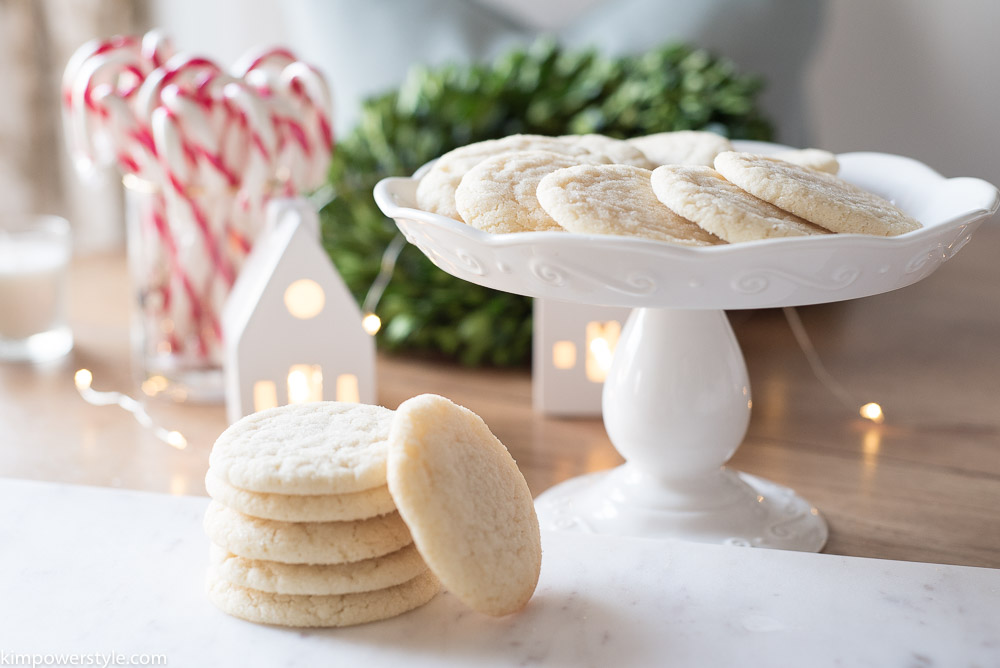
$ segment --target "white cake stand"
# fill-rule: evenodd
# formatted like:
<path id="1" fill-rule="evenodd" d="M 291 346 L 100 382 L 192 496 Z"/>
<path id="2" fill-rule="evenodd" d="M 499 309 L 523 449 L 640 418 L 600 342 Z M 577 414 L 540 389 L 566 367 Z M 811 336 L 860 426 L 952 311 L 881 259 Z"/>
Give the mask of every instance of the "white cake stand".
<path id="1" fill-rule="evenodd" d="M 947 179 L 913 159 L 878 153 L 852 153 L 839 156 L 842 177 L 889 199 L 923 223 L 922 229 L 894 238 L 847 235 L 790 238 L 696 249 L 632 238 L 550 232 L 491 235 L 445 217 L 415 209 L 416 178 L 388 178 L 377 185 L 374 198 L 384 213 L 395 219 L 400 231 L 438 266 L 456 277 L 495 289 L 538 298 L 634 308 L 621 335 L 603 391 L 603 418 L 611 441 L 627 462 L 615 469 L 568 480 L 539 495 L 536 505 L 542 527 L 813 551 L 823 548 L 828 530 L 818 511 L 789 488 L 724 467 L 745 436 L 752 403 L 745 362 L 723 310 L 806 305 L 860 298 L 901 288 L 925 278 L 969 241 L 976 227 L 998 208 L 998 192 L 991 184 L 972 178 Z M 743 141 L 738 149 L 771 153 L 777 146 Z"/>

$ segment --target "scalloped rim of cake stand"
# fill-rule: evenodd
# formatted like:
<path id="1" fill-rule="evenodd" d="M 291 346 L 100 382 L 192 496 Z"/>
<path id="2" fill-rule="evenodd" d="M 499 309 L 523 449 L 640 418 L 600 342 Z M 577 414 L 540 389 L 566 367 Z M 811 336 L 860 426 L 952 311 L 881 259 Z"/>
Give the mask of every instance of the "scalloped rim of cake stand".
<path id="1" fill-rule="evenodd" d="M 978 178 L 945 178 L 924 164 L 902 156 L 881 153 L 862 152 L 839 154 L 842 178 L 887 198 L 925 225 L 921 229 L 895 237 L 846 234 L 785 238 L 709 247 L 689 247 L 638 238 L 558 232 L 525 232 L 501 235 L 487 233 L 449 218 L 415 208 L 415 192 L 419 177 L 383 179 L 373 191 L 379 208 L 396 221 L 404 235 L 443 270 L 470 282 L 526 296 L 611 306 L 698 309 L 738 309 L 803 305 L 859 298 L 898 289 L 923 279 L 962 248 L 982 221 L 997 211 L 1000 195 L 994 186 Z M 737 149 L 768 153 L 787 147 L 764 142 L 734 142 Z"/>

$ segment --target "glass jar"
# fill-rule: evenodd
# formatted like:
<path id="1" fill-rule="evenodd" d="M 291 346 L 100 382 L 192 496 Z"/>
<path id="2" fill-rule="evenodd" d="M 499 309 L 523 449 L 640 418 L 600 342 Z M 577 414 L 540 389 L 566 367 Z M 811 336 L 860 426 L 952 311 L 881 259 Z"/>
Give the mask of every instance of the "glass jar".
<path id="1" fill-rule="evenodd" d="M 235 192 L 199 190 L 181 193 L 167 192 L 157 184 L 129 175 L 122 180 L 125 187 L 129 270 L 135 296 L 132 325 L 133 364 L 143 391 L 149 396 L 162 394 L 179 401 L 219 402 L 224 398 L 221 314 L 237 273 L 261 224 L 258 213 L 241 206 Z"/>

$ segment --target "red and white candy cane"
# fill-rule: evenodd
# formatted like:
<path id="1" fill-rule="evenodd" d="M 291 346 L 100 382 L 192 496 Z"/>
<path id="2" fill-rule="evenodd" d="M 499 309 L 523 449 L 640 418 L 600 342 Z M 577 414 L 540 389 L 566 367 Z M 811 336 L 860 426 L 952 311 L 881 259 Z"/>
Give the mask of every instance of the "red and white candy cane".
<path id="1" fill-rule="evenodd" d="M 149 194 L 141 217 L 147 243 L 141 248 L 150 276 L 139 277 L 146 317 L 163 320 L 164 338 L 155 343 L 156 350 L 199 360 L 218 361 L 219 314 L 240 266 L 262 228 L 267 205 L 278 181 L 284 181 L 280 193 L 293 196 L 323 183 L 333 144 L 330 93 L 319 71 L 298 61 L 287 49 L 265 49 L 246 54 L 230 76 L 209 59 L 175 53 L 163 34 L 154 30 L 139 39 L 126 36 L 88 43 L 77 52 L 67 67 L 63 86 L 68 136 L 81 168 L 115 162 Z"/>
<path id="2" fill-rule="evenodd" d="M 136 116 L 132 103 L 145 77 L 173 53 L 171 44 L 164 36 L 152 33 L 145 36 L 141 43 L 134 37 L 122 36 L 88 42 L 75 52 L 65 69 L 62 87 L 63 114 L 66 138 L 77 169 L 86 175 L 97 167 L 116 163 L 123 173 L 142 180 L 136 182 L 146 194 L 150 191 L 149 183 L 159 181 L 155 147 L 147 123 Z M 135 214 L 135 224 L 146 229 L 140 234 L 130 234 L 130 255 L 141 257 L 143 269 L 132 278 L 140 298 L 139 318 L 153 322 L 162 320 L 170 295 L 166 253 L 171 241 L 159 237 L 168 233 L 163 224 L 166 218 L 162 197 L 143 194 L 141 200 L 130 198 L 131 206 L 141 208 Z M 153 349 L 176 348 L 170 332 L 162 332 L 162 337 L 148 342 Z M 145 331 L 161 333 L 162 327 L 150 327 Z"/>
<path id="3" fill-rule="evenodd" d="M 277 176 L 285 185 L 284 194 L 293 195 L 313 190 L 324 182 L 333 148 L 333 135 L 331 123 L 331 96 L 324 77 L 314 68 L 298 61 L 292 53 L 284 49 L 267 49 L 248 53 L 234 68 L 234 73 L 252 85 L 270 105 L 271 119 L 278 139 Z"/>
<path id="4" fill-rule="evenodd" d="M 305 192 L 315 189 L 324 183 L 332 154 L 334 139 L 330 121 L 332 104 L 329 89 L 323 76 L 314 67 L 297 61 L 289 65 L 282 71 L 275 94 L 285 96 L 294 112 L 293 117 L 301 127 L 302 135 L 296 134 L 290 146 L 286 147 L 288 155 L 279 157 L 279 161 L 289 168 L 291 181 L 296 192 Z"/>
<path id="5" fill-rule="evenodd" d="M 238 131 L 232 133 L 234 137 L 239 137 L 244 151 L 240 156 L 242 167 L 233 214 L 232 224 L 228 232 L 230 252 L 235 262 L 241 265 L 253 242 L 262 233 L 265 222 L 267 205 L 272 195 L 277 155 L 277 138 L 269 119 L 267 105 L 244 83 L 230 83 L 224 89 L 227 106 L 236 114 Z"/>
<path id="6" fill-rule="evenodd" d="M 250 50 L 238 59 L 231 69 L 234 76 L 244 81 L 261 95 L 265 97 L 269 96 L 275 88 L 281 73 L 284 68 L 298 60 L 290 50 L 279 47 L 266 47 Z"/>
<path id="7" fill-rule="evenodd" d="M 173 53 L 173 47 L 163 35 L 154 32 L 146 35 L 141 42 L 133 36 L 118 36 L 103 40 L 93 40 L 80 47 L 72 56 L 65 69 L 62 84 L 63 119 L 71 152 L 81 170 L 91 169 L 97 164 L 108 164 L 121 157 L 131 155 L 130 147 L 112 145 L 109 135 L 114 131 L 106 109 L 110 99 L 131 100 L 149 73 Z M 99 101 L 102 97 L 106 102 L 102 105 Z"/>
<path id="8" fill-rule="evenodd" d="M 167 206 L 167 228 L 174 251 L 171 261 L 170 316 L 183 353 L 217 359 L 220 331 L 218 320 L 222 301 L 235 279 L 236 269 L 224 252 L 225 229 L 228 225 L 233 176 L 227 173 L 219 147 L 217 124 L 211 117 L 221 115 L 216 101 L 227 78 L 215 63 L 203 58 L 178 55 L 148 76 L 138 97 L 139 114 L 148 113 L 151 119 L 160 118 L 152 129 L 162 172 L 161 184 Z"/>
<path id="9" fill-rule="evenodd" d="M 142 37 L 140 50 L 145 61 L 152 64 L 153 68 L 158 68 L 164 65 L 175 53 L 172 42 L 165 34 L 162 30 L 155 29 L 148 32 Z"/>
<path id="10" fill-rule="evenodd" d="M 208 284 L 213 268 L 209 247 L 203 241 L 205 234 L 191 214 L 191 199 L 195 194 L 193 183 L 197 165 L 191 153 L 187 150 L 175 114 L 168 108 L 162 105 L 153 111 L 151 124 L 166 179 L 163 189 L 171 241 L 174 245 L 170 252 L 171 270 L 171 281 L 169 313 L 175 334 L 184 348 L 193 348 L 198 356 L 207 357 L 211 354 L 218 324 L 205 309 L 203 303 L 203 286 Z"/>

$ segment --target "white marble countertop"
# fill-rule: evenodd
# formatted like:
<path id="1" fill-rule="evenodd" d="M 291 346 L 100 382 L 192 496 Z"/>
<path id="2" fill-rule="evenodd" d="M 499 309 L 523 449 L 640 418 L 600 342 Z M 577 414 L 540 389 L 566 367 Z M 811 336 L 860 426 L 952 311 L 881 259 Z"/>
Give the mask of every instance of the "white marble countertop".
<path id="1" fill-rule="evenodd" d="M 1000 570 L 559 533 L 543 533 L 543 570 L 536 595 L 522 613 L 498 620 L 478 615 L 445 593 L 423 608 L 391 620 L 347 629 L 303 631 L 256 625 L 221 614 L 202 595 L 208 545 L 200 526 L 207 499 L 0 479 L 0 661 L 17 654 L 100 653 L 166 655 L 169 666 L 408 666 L 737 666 L 1000 666 Z"/>

